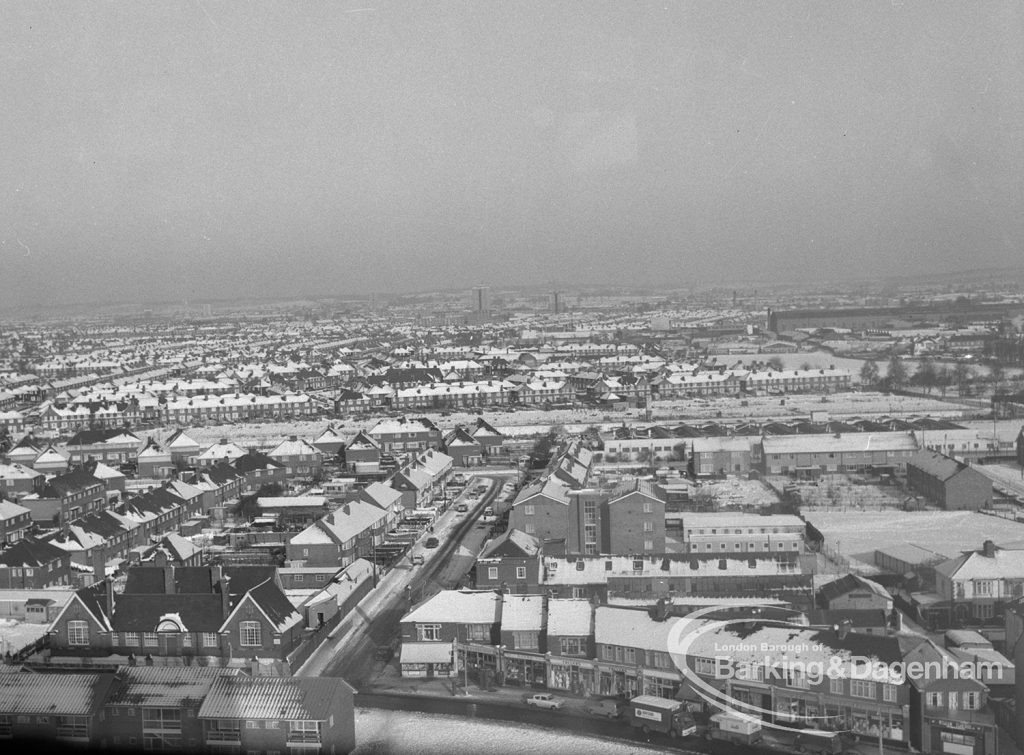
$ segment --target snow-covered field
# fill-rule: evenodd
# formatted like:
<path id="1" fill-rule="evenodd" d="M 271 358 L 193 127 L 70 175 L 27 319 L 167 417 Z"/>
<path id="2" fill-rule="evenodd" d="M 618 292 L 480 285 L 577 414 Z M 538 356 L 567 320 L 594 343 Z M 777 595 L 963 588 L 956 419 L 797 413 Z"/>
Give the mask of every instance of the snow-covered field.
<path id="1" fill-rule="evenodd" d="M 724 509 L 754 506 L 759 508 L 768 507 L 780 500 L 775 492 L 759 481 L 736 478 L 730 478 L 725 480 L 702 483 L 693 495 L 713 495 L 719 507 Z"/>
<path id="2" fill-rule="evenodd" d="M 991 539 L 998 545 L 1010 547 L 1024 547 L 1024 525 L 1001 518 L 973 512 L 939 511 L 904 512 L 899 511 L 839 512 L 817 509 L 803 512 L 805 518 L 823 533 L 828 547 L 838 548 L 843 556 L 872 564 L 875 549 L 911 543 L 951 557 L 959 555 L 962 551 L 980 548 L 985 540 Z"/>
<path id="3" fill-rule="evenodd" d="M 544 755 L 557 752 L 561 755 L 630 755 L 636 753 L 656 753 L 664 750 L 639 744 L 624 743 L 572 733 L 568 733 L 522 724 L 502 723 L 443 715 L 362 709 L 357 709 L 355 718 L 357 746 L 353 755 L 395 755 L 436 753 L 440 755 L 503 755 L 510 752 L 519 755 Z"/>
<path id="4" fill-rule="evenodd" d="M 601 409 L 489 411 L 483 415 L 491 424 L 510 437 L 528 438 L 544 434 L 553 426 L 564 426 L 569 433 L 580 432 L 593 424 L 604 430 L 624 424 L 674 423 L 721 419 L 730 420 L 805 417 L 812 411 L 824 411 L 834 418 L 879 415 L 929 415 L 935 417 L 959 417 L 974 410 L 970 407 L 934 399 L 894 396 L 877 393 L 846 393 L 827 396 L 824 402 L 821 396 L 749 397 L 744 407 L 737 398 L 697 399 L 653 402 L 650 423 L 642 409 L 616 413 Z M 221 438 L 227 438 L 244 447 L 254 446 L 266 450 L 292 435 L 312 441 L 331 423 L 346 439 L 375 425 L 376 417 L 355 419 L 249 423 L 188 428 L 187 434 L 202 445 L 213 444 Z M 409 412 L 409 416 L 429 416 L 446 432 L 458 424 L 468 426 L 476 420 L 477 413 L 459 412 L 445 416 L 435 413 Z M 175 428 L 164 428 L 150 433 L 158 442 L 170 435 Z"/>

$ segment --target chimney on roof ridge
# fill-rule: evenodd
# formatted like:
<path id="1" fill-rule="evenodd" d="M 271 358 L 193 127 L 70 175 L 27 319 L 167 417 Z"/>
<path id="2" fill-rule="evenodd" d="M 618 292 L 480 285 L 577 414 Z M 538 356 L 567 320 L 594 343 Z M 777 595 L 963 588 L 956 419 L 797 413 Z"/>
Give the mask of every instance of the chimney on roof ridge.
<path id="1" fill-rule="evenodd" d="M 987 540 L 983 542 L 982 555 L 987 558 L 995 558 L 995 551 L 996 549 L 993 540 Z"/>

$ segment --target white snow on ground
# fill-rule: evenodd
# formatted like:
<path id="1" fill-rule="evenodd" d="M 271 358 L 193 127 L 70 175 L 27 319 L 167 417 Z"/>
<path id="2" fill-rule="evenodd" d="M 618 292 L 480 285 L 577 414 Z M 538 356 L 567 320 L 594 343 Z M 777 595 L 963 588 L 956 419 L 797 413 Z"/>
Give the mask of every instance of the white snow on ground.
<path id="1" fill-rule="evenodd" d="M 1016 493 L 1024 493 L 1024 476 L 1022 468 L 1014 464 L 986 464 L 984 465 L 974 465 L 974 468 L 994 480 Z"/>
<path id="2" fill-rule="evenodd" d="M 987 538 L 1005 547 L 1024 547 L 1024 525 L 1001 518 L 973 512 L 939 511 L 904 512 L 892 510 L 861 512 L 836 512 L 820 509 L 803 511 L 804 518 L 824 534 L 827 547 L 838 548 L 843 556 L 873 564 L 873 554 L 876 549 L 911 543 L 954 558 L 964 550 L 979 549 Z"/>
<path id="3" fill-rule="evenodd" d="M 562 755 L 629 755 L 635 753 L 656 753 L 664 750 L 639 744 L 623 743 L 576 733 L 563 732 L 522 724 L 476 720 L 455 716 L 362 709 L 356 709 L 355 725 L 357 745 L 352 755 L 374 755 L 386 753 L 397 755 L 413 754 L 474 755 L 502 755 L 513 752 L 519 755 L 546 755 L 553 752 Z M 624 732 L 628 737 L 629 727 L 623 723 Z"/>
<path id="4" fill-rule="evenodd" d="M 778 495 L 760 481 L 737 478 L 730 478 L 726 480 L 703 482 L 694 494 L 713 495 L 718 505 L 723 508 L 753 506 L 758 508 L 771 506 L 779 501 Z"/>
<path id="5" fill-rule="evenodd" d="M 652 402 L 651 419 L 647 420 L 645 411 L 636 409 L 620 412 L 598 409 L 495 411 L 485 410 L 482 417 L 510 437 L 532 437 L 545 433 L 558 424 L 575 434 L 595 424 L 605 430 L 624 424 L 674 424 L 686 421 L 722 419 L 729 420 L 805 417 L 812 411 L 825 411 L 835 418 L 884 414 L 899 415 L 913 414 L 955 418 L 976 411 L 970 407 L 936 399 L 896 396 L 868 392 L 834 394 L 824 397 L 818 395 L 775 397 L 751 397 L 744 399 L 746 406 L 734 397 L 714 399 L 686 399 Z M 303 420 L 195 427 L 185 429 L 188 435 L 202 445 L 210 445 L 222 438 L 228 438 L 244 448 L 252 446 L 267 450 L 292 434 L 312 441 L 331 423 L 346 440 L 362 429 L 369 429 L 377 422 L 376 416 L 358 418 Z M 412 410 L 406 416 L 428 416 L 446 431 L 458 424 L 469 426 L 479 415 L 475 413 L 457 412 L 444 416 L 435 412 L 420 412 Z M 170 435 L 176 428 L 168 427 L 146 433 L 159 441 Z"/>

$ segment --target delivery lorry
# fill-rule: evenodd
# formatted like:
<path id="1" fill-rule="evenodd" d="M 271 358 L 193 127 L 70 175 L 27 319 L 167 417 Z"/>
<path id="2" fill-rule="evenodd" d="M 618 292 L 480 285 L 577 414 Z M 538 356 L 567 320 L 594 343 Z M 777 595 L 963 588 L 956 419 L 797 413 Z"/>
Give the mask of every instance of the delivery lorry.
<path id="1" fill-rule="evenodd" d="M 762 740 L 762 727 L 759 721 L 750 717 L 723 712 L 710 716 L 709 723 L 705 736 L 710 740 L 719 740 L 750 745 L 756 744 Z"/>
<path id="2" fill-rule="evenodd" d="M 640 729 L 646 735 L 653 731 L 666 734 L 673 738 L 691 736 L 696 733 L 696 722 L 684 703 L 651 695 L 640 695 L 629 700 L 629 719 L 632 726 Z"/>

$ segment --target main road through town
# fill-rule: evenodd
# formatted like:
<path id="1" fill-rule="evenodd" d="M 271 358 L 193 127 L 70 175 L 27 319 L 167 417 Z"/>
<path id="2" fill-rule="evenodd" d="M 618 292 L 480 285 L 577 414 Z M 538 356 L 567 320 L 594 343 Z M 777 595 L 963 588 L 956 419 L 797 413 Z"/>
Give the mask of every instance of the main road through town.
<path id="1" fill-rule="evenodd" d="M 472 502 L 466 498 L 474 486 L 484 481 L 490 486 L 468 513 L 460 514 L 453 505 L 435 522 L 433 534 L 441 544 L 435 549 L 426 549 L 421 541 L 388 572 L 381 578 L 377 586 L 314 652 L 297 672 L 296 676 L 341 676 L 357 688 L 371 677 L 377 649 L 393 647 L 399 633 L 399 621 L 412 605 L 444 589 L 455 587 L 464 580 L 488 534 L 488 527 L 478 520 L 483 510 L 496 500 L 509 476 L 498 474 L 479 475 L 455 501 Z M 424 564 L 417 566 L 412 564 L 412 555 L 424 555 Z"/>

